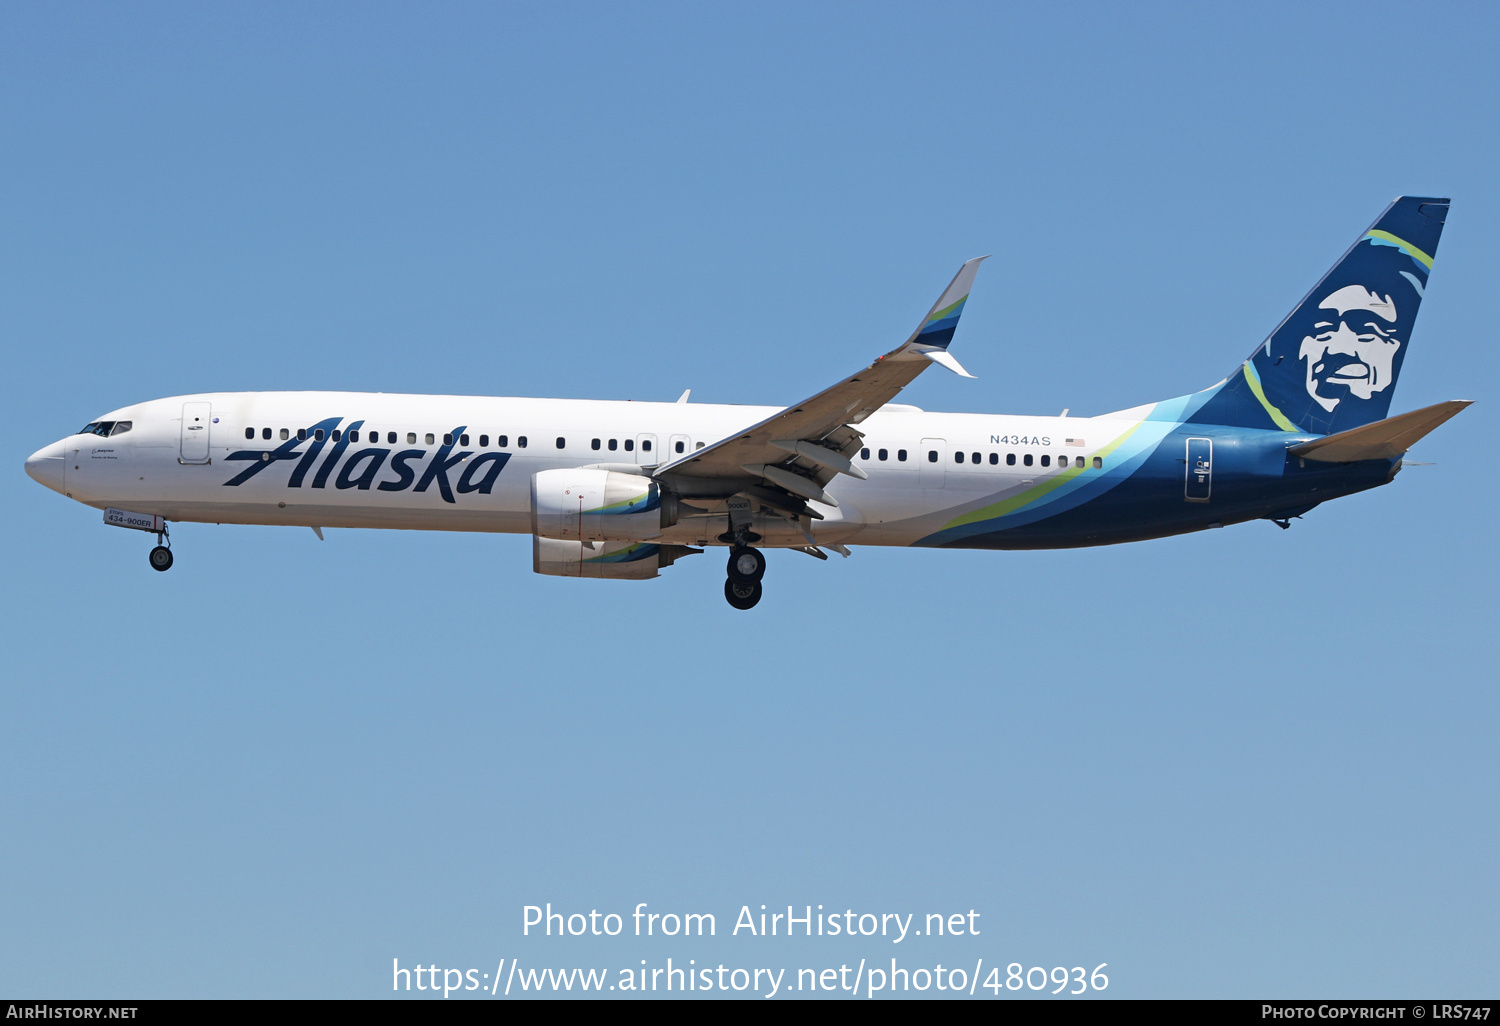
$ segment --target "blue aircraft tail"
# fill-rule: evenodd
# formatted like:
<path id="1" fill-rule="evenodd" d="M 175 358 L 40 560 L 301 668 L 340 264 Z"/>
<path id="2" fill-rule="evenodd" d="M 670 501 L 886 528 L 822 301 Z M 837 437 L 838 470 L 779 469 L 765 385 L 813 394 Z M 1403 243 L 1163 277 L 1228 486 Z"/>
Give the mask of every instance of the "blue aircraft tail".
<path id="1" fill-rule="evenodd" d="M 1449 199 L 1404 197 L 1396 199 L 1258 348 L 1223 384 L 1200 395 L 1206 399 L 1189 419 L 1193 422 L 1321 434 L 1337 433 L 1386 418 L 1448 210 Z"/>

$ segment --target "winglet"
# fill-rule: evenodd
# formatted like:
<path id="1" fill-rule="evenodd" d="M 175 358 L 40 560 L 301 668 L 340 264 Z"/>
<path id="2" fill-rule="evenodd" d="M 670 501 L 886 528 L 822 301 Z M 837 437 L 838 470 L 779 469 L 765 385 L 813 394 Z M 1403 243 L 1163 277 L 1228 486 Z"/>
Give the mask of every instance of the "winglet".
<path id="1" fill-rule="evenodd" d="M 989 256 L 967 260 L 941 295 L 919 327 L 907 341 L 906 345 L 930 346 L 940 350 L 947 350 L 976 276 L 979 264 Z"/>

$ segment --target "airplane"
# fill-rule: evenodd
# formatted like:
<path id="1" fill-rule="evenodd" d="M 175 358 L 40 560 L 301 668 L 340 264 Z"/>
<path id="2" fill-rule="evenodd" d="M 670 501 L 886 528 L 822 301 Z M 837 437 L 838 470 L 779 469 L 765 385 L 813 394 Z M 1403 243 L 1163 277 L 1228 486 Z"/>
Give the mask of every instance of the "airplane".
<path id="1" fill-rule="evenodd" d="M 1387 417 L 1449 206 L 1447 198 L 1398 197 L 1229 377 L 1197 393 L 1092 417 L 935 413 L 891 401 L 930 364 L 972 378 L 949 350 L 982 258 L 967 260 L 906 342 L 829 388 L 787 408 L 690 403 L 688 391 L 675 403 L 335 392 L 217 392 L 152 400 L 111 411 L 26 459 L 26 472 L 48 488 L 104 512 L 105 523 L 156 535 L 148 562 L 161 572 L 173 566 L 169 523 L 202 522 L 312 527 L 375 528 L 530 533 L 535 573 L 582 578 L 642 580 L 710 545 L 729 549 L 725 599 L 742 611 L 760 602 L 767 549 L 790 549 L 824 560 L 858 545 L 1034 550 L 1124 543 L 1266 519 L 1283 528 L 1325 501 L 1390 483 L 1410 446 L 1470 404 L 1457 400 Z"/>

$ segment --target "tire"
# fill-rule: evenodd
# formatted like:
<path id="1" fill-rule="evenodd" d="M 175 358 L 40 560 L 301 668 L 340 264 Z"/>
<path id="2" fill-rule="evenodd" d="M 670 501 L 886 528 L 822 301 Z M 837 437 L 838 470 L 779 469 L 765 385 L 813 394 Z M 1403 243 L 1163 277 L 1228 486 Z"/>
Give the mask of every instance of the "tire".
<path id="1" fill-rule="evenodd" d="M 754 607 L 761 599 L 763 591 L 762 586 L 759 582 L 739 583 L 731 579 L 726 581 L 724 590 L 726 599 L 730 605 L 739 610 L 747 610 Z"/>
<path id="2" fill-rule="evenodd" d="M 173 557 L 170 549 L 163 546 L 156 546 L 150 552 L 148 558 L 153 569 L 163 572 L 171 568 L 173 564 Z"/>
<path id="3" fill-rule="evenodd" d="M 766 569 L 766 561 L 764 556 L 759 550 L 749 547 L 737 546 L 731 550 L 727 568 L 728 578 L 743 585 L 759 582 L 764 576 Z"/>

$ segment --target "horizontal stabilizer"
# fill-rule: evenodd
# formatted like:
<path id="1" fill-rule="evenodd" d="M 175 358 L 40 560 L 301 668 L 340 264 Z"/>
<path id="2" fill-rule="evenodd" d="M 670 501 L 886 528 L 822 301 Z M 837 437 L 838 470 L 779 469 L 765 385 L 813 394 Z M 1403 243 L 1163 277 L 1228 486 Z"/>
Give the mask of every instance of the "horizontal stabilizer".
<path id="1" fill-rule="evenodd" d="M 1290 453 L 1303 458 L 1323 462 L 1343 463 L 1364 460 L 1397 458 L 1420 439 L 1470 405 L 1471 401 L 1448 401 L 1307 442 L 1290 448 Z"/>

